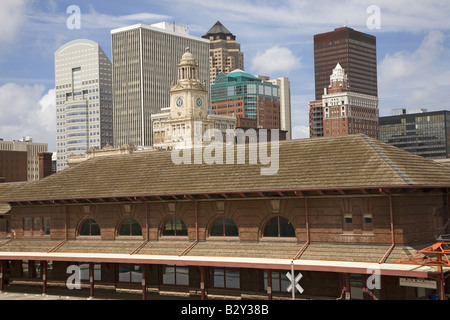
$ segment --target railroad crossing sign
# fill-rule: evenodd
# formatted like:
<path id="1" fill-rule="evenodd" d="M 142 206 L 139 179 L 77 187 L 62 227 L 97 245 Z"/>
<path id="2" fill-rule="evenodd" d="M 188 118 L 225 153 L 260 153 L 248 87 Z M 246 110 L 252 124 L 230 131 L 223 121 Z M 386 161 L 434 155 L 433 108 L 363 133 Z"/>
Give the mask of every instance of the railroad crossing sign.
<path id="1" fill-rule="evenodd" d="M 289 272 L 286 273 L 286 277 L 291 281 L 291 284 L 287 287 L 287 291 L 290 292 L 292 291 L 292 298 L 294 301 L 295 297 L 295 289 L 297 289 L 301 295 L 304 291 L 304 290 L 298 283 L 301 279 L 304 276 L 300 273 L 296 276 L 295 277 L 293 262 L 291 264 L 291 273 Z"/>

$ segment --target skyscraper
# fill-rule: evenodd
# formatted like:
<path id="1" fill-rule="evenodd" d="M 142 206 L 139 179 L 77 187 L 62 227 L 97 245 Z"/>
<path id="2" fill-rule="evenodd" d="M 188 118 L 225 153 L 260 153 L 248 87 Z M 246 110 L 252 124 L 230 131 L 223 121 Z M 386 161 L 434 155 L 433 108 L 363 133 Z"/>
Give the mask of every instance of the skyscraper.
<path id="1" fill-rule="evenodd" d="M 236 42 L 236 36 L 232 34 L 229 30 L 222 25 L 220 21 L 217 21 L 214 25 L 202 38 L 208 39 L 210 42 L 210 80 L 211 84 L 214 83 L 215 78 L 219 75 L 220 72 L 229 73 L 236 69 L 244 70 L 244 55 L 240 50 L 240 44 Z"/>
<path id="2" fill-rule="evenodd" d="M 378 96 L 377 81 L 376 39 L 376 37 L 355 30 L 347 27 L 342 27 L 330 32 L 314 35 L 314 52 L 315 74 L 315 99 L 320 100 L 325 88 L 329 85 L 330 76 L 333 70 L 338 63 L 345 69 L 348 77 L 350 91 L 374 96 Z"/>
<path id="3" fill-rule="evenodd" d="M 256 128 L 273 129 L 280 129 L 280 90 L 279 86 L 267 81 L 263 81 L 259 78 L 239 69 L 227 74 L 221 73 L 217 76 L 215 82 L 211 87 L 211 100 L 212 110 L 219 115 L 233 115 L 240 119 L 252 119 L 256 121 Z"/>
<path id="4" fill-rule="evenodd" d="M 291 111 L 291 97 L 290 82 L 287 77 L 282 77 L 274 79 L 270 79 L 270 77 L 264 76 L 256 76 L 265 82 L 268 82 L 278 86 L 279 87 L 280 105 L 280 130 L 286 131 L 286 139 L 288 140 L 292 139 L 292 134 Z"/>
<path id="5" fill-rule="evenodd" d="M 323 132 L 323 136 L 331 136 L 362 133 L 376 139 L 378 138 L 378 98 L 375 96 L 349 91 L 348 78 L 343 68 L 338 63 L 330 76 L 330 85 L 326 88 L 322 97 Z M 309 106 L 314 107 L 314 101 Z"/>
<path id="6" fill-rule="evenodd" d="M 57 172 L 66 168 L 68 156 L 72 154 L 84 154 L 85 150 L 94 147 L 101 148 L 108 144 L 113 144 L 113 135 L 112 78 L 111 62 L 99 45 L 95 41 L 80 39 L 67 43 L 59 48 L 55 53 L 55 84 L 56 88 L 57 146 Z"/>
<path id="7" fill-rule="evenodd" d="M 413 110 L 408 110 L 408 114 L 404 108 L 402 112 L 397 112 L 389 116 L 379 117 L 379 124 L 380 140 L 415 154 L 432 159 L 446 159 L 450 158 L 450 111 L 446 110 L 434 111 L 429 112 L 425 109 Z"/>
<path id="8" fill-rule="evenodd" d="M 151 26 L 139 24 L 112 30 L 113 89 L 114 93 L 114 143 L 116 147 L 126 144 L 137 146 L 152 146 L 152 124 L 151 115 L 160 112 L 161 108 L 167 108 L 170 104 L 170 97 L 169 92 L 171 83 L 177 81 L 177 64 L 187 46 L 198 60 L 200 66 L 198 72 L 199 79 L 209 87 L 209 40 L 189 35 L 188 27 L 163 22 Z"/>
<path id="9" fill-rule="evenodd" d="M 330 32 L 314 35 L 315 100 L 309 103 L 310 123 L 310 137 L 316 137 L 357 133 L 363 133 L 377 139 L 378 103 L 376 45 L 376 40 L 374 36 L 359 32 L 347 27 L 342 27 Z M 338 111 L 336 103 L 340 104 Z"/>

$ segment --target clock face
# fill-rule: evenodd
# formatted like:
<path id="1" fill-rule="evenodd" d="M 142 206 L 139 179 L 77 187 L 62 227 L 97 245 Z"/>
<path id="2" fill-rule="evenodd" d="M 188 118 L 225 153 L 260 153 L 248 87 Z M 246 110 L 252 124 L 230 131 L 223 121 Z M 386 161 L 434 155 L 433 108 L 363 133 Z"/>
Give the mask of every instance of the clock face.
<path id="1" fill-rule="evenodd" d="M 176 101 L 176 105 L 179 107 L 181 107 L 183 104 L 183 99 L 182 98 L 178 98 Z"/>
<path id="2" fill-rule="evenodd" d="M 197 106 L 200 107 L 202 106 L 203 102 L 202 98 L 197 98 L 196 101 Z"/>

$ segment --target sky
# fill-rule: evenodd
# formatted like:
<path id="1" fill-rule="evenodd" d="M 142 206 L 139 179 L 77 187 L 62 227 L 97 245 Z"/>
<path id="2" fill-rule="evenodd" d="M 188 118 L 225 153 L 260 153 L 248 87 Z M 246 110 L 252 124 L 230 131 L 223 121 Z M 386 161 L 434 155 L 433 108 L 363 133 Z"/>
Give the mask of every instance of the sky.
<path id="1" fill-rule="evenodd" d="M 201 37 L 218 21 L 234 34 L 244 53 L 244 70 L 252 74 L 272 77 L 288 77 L 291 85 L 292 134 L 294 139 L 309 138 L 308 102 L 314 99 L 314 75 L 313 36 L 345 25 L 356 30 L 373 35 L 377 38 L 378 89 L 380 116 L 390 115 L 393 108 L 440 110 L 450 110 L 450 21 L 450 1 L 438 0 L 369 0 L 276 0 L 167 0 L 161 1 L 145 0 L 112 1 L 100 0 L 0 0 L 0 138 L 7 140 L 17 140 L 30 135 L 35 142 L 48 143 L 50 152 L 56 151 L 56 123 L 54 79 L 54 52 L 62 45 L 73 40 L 83 38 L 97 42 L 111 60 L 111 29 L 139 23 L 150 24 L 166 21 L 188 27 L 191 35 Z M 72 5 L 80 9 L 79 16 L 73 16 Z M 79 21 L 77 28 L 73 27 L 75 21 Z"/>

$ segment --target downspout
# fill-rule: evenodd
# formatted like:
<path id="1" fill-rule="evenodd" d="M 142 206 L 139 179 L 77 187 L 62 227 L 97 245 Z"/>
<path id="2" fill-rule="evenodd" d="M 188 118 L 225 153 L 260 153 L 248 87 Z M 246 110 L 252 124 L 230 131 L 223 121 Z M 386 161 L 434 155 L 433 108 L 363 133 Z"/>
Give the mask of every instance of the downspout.
<path id="1" fill-rule="evenodd" d="M 309 224 L 308 204 L 308 198 L 306 197 L 304 198 L 305 202 L 305 207 L 306 231 L 306 236 L 307 238 L 305 243 L 302 247 L 297 253 L 294 258 L 294 260 L 299 258 L 300 256 L 310 243 Z"/>
<path id="2" fill-rule="evenodd" d="M 65 223 L 65 233 L 64 240 L 63 240 L 55 246 L 48 251 L 48 253 L 56 251 L 58 249 L 68 241 L 68 234 L 67 217 L 67 207 L 68 206 L 64 205 L 64 209 Z"/>
<path id="3" fill-rule="evenodd" d="M 142 244 L 141 244 L 129 254 L 136 254 L 136 253 L 141 250 L 141 248 L 145 246 L 149 241 L 149 233 L 148 216 L 148 202 L 145 203 L 146 209 L 146 228 L 145 226 L 146 232 L 146 238 Z"/>
<path id="4" fill-rule="evenodd" d="M 195 241 L 191 244 L 184 250 L 178 255 L 181 256 L 185 254 L 190 250 L 198 243 L 199 239 L 198 219 L 198 205 L 197 200 L 194 199 L 195 213 L 195 224 L 196 232 Z"/>
<path id="5" fill-rule="evenodd" d="M 69 240 L 68 239 L 68 226 L 67 221 L 68 223 L 67 219 L 68 221 L 67 212 L 67 206 L 64 206 L 65 222 L 65 241 Z"/>
<path id="6" fill-rule="evenodd" d="M 392 197 L 391 195 L 386 193 L 380 188 L 379 190 L 381 194 L 382 194 L 388 197 L 389 199 L 390 213 L 390 217 L 391 237 L 391 245 L 379 262 L 380 264 L 385 262 L 385 261 L 388 256 L 392 251 L 395 245 L 394 227 L 393 220 L 393 210 Z"/>

